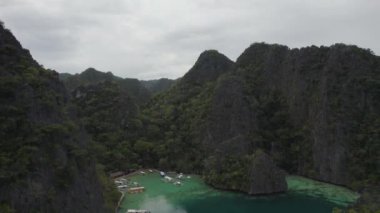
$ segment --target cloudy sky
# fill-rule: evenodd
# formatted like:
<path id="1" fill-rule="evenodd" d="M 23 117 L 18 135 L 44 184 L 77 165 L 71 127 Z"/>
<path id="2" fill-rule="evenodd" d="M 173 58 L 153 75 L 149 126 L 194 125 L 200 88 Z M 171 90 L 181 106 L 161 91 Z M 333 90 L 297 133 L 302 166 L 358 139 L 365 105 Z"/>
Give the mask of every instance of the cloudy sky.
<path id="1" fill-rule="evenodd" d="M 299 47 L 313 45 L 330 45 L 336 43 L 348 43 L 371 49 L 378 55 L 380 54 L 380 0 L 375 0 L 0 0 L 0 18 L 37 60 L 46 67 L 62 72 L 76 73 L 91 67 L 104 71 L 112 71 L 115 75 L 145 79 L 153 79 L 162 77 L 175 78 L 182 76 L 193 64 L 202 51 L 208 49 L 216 49 L 234 60 L 253 42 L 281 43 L 293 47 Z"/>

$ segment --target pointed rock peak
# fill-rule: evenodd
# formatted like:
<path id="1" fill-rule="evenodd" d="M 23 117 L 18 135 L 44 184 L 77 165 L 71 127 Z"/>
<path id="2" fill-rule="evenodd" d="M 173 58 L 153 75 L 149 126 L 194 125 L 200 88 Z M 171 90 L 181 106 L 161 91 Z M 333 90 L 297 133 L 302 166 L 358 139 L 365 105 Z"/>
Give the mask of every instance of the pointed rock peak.
<path id="1" fill-rule="evenodd" d="M 17 66 L 19 62 L 20 63 L 27 64 L 35 66 L 39 66 L 37 62 L 33 59 L 29 51 L 29 50 L 23 48 L 19 41 L 15 37 L 10 30 L 5 27 L 3 22 L 0 19 L 0 66 L 6 67 L 8 69 L 16 70 L 21 72 L 25 71 L 24 70 L 22 66 Z"/>
<path id="2" fill-rule="evenodd" d="M 84 71 L 82 72 L 101 72 L 92 67 L 90 67 L 88 68 Z"/>
<path id="3" fill-rule="evenodd" d="M 5 27 L 3 22 L 0 19 L 0 45 L 5 45 L 3 44 L 11 45 L 13 46 L 21 49 L 22 47 L 21 45 L 15 37 L 10 30 Z"/>
<path id="4" fill-rule="evenodd" d="M 79 75 L 83 76 L 92 77 L 98 78 L 96 77 L 104 77 L 108 78 L 113 77 L 113 76 L 112 72 L 105 72 L 99 71 L 94 68 L 90 67 L 91 68 L 88 68 Z"/>
<path id="5" fill-rule="evenodd" d="M 69 76 L 61 76 L 61 80 L 63 80 L 65 84 L 66 87 L 71 91 L 72 91 L 77 88 L 77 87 L 91 84 L 95 84 L 106 81 L 111 81 L 116 78 L 111 72 L 102 72 L 90 67 L 84 71 L 79 74 L 77 74 Z"/>
<path id="6" fill-rule="evenodd" d="M 215 80 L 222 74 L 228 72 L 232 70 L 234 66 L 234 62 L 224 55 L 215 50 L 207 50 L 200 54 L 200 55 L 194 66 L 186 73 L 182 80 L 189 83 L 194 83 L 201 84 L 207 81 L 211 81 Z"/>
<path id="7" fill-rule="evenodd" d="M 202 52 L 198 58 L 196 64 L 194 65 L 201 65 L 215 63 L 226 63 L 233 64 L 234 62 L 224 55 L 220 53 L 216 50 L 207 50 L 203 52 Z"/>
<path id="8" fill-rule="evenodd" d="M 84 72 L 83 70 L 82 74 L 85 73 L 95 73 L 104 74 L 113 75 L 112 72 L 106 72 L 100 71 L 94 68 L 91 67 L 87 68 Z"/>
<path id="9" fill-rule="evenodd" d="M 261 150 L 257 150 L 254 155 L 254 156 L 250 170 L 250 180 L 248 193 L 252 195 L 267 194 L 277 193 L 281 192 L 285 192 L 287 189 L 286 177 L 284 172 L 276 166 L 270 156 Z"/>
<path id="10" fill-rule="evenodd" d="M 212 49 L 208 50 L 206 50 L 201 53 L 199 57 L 200 60 L 200 58 L 209 57 L 221 57 L 219 56 L 227 58 L 226 56 L 221 53 L 219 53 L 219 51 Z"/>

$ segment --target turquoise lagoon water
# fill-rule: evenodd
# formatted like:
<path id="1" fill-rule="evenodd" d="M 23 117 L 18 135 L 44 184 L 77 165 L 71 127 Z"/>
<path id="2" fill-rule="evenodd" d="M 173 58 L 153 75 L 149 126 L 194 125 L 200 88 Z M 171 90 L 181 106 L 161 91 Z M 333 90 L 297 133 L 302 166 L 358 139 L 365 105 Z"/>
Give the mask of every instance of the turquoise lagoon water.
<path id="1" fill-rule="evenodd" d="M 285 212 L 294 213 L 318 213 L 331 212 L 334 207 L 344 207 L 355 201 L 358 197 L 357 194 L 345 188 L 323 183 L 300 177 L 294 176 L 287 177 L 288 189 L 290 190 L 284 194 L 269 196 L 252 197 L 239 193 L 216 190 L 208 186 L 197 176 L 181 179 L 182 185 L 178 186 L 163 180 L 158 173 L 152 173 L 144 175 L 139 174 L 127 178 L 132 181 L 137 182 L 146 189 L 145 192 L 137 194 L 126 194 L 122 200 L 119 212 L 123 213 L 130 209 L 144 209 L 149 210 L 153 213 L 208 213 L 212 212 L 219 213 L 244 213 L 248 212 L 269 213 Z"/>

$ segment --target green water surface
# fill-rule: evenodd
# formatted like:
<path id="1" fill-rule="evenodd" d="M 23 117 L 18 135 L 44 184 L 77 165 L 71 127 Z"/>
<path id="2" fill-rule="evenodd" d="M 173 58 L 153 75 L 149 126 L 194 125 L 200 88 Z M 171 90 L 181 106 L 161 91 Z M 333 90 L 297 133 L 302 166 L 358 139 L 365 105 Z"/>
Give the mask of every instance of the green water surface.
<path id="1" fill-rule="evenodd" d="M 318 213 L 331 212 L 333 207 L 343 207 L 353 202 L 358 198 L 357 194 L 345 188 L 319 182 L 296 176 L 287 176 L 288 192 L 280 195 L 253 197 L 238 193 L 216 190 L 208 186 L 197 176 L 186 177 L 181 180 L 182 185 L 178 186 L 163 180 L 158 173 L 152 173 L 144 175 L 136 175 L 127 178 L 138 183 L 146 188 L 145 192 L 137 194 L 126 194 L 122 200 L 119 213 L 123 213 L 130 209 L 144 209 L 149 210 L 153 213 L 208 213 L 212 212 L 223 213 L 229 213 L 234 212 L 238 213 L 253 212 L 273 213 L 277 212 L 302 213 L 306 212 L 311 213 Z"/>

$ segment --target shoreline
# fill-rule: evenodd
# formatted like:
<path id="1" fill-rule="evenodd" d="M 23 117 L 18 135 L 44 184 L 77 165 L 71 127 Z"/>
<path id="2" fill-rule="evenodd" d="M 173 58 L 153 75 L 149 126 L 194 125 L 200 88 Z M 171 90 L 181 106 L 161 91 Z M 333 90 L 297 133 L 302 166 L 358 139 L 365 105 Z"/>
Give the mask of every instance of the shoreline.
<path id="1" fill-rule="evenodd" d="M 124 175 L 116 178 L 111 178 L 113 182 L 114 181 L 123 178 L 127 178 L 132 176 L 141 174 L 141 171 L 143 171 L 147 173 L 146 171 L 148 171 L 149 174 L 155 172 L 159 172 L 159 170 L 155 169 L 139 169 L 135 171 Z M 120 197 L 116 207 L 115 208 L 115 213 L 119 213 L 120 208 L 121 210 L 120 206 L 124 198 L 126 193 L 118 190 L 121 193 L 121 197 Z M 149 170 L 152 170 L 152 172 L 149 172 Z"/>
<path id="2" fill-rule="evenodd" d="M 115 213 L 118 213 L 120 208 L 120 206 L 125 194 L 124 192 L 119 192 L 122 194 L 120 198 L 119 199 L 118 203 L 115 209 Z"/>
<path id="3" fill-rule="evenodd" d="M 216 190 L 227 192 L 231 192 L 240 194 L 253 197 L 264 197 L 268 196 L 269 197 L 288 193 L 289 192 L 295 192 L 291 189 L 289 189 L 289 184 L 287 179 L 287 181 L 288 187 L 286 191 L 282 192 L 273 193 L 269 194 L 265 194 L 251 195 L 244 191 L 237 189 L 230 189 L 216 186 L 212 184 L 206 182 L 200 175 L 192 174 L 192 176 L 197 176 L 208 186 Z M 286 179 L 291 178 L 300 178 L 305 180 L 306 181 L 310 181 L 315 182 L 321 184 L 328 185 L 332 188 L 336 187 L 341 188 L 350 192 L 354 193 L 358 196 L 355 201 L 350 204 L 351 205 L 357 202 L 361 195 L 360 193 L 347 187 L 343 185 L 335 184 L 328 182 L 323 181 L 299 175 L 288 175 L 287 174 Z M 160 172 L 160 170 L 156 169 L 140 169 L 135 171 L 114 179 L 115 180 L 122 178 L 126 178 L 131 177 L 137 175 L 148 175 L 153 173 Z M 118 204 L 116 208 L 116 213 L 118 213 L 118 211 L 125 196 L 125 192 L 120 192 L 123 194 L 122 195 L 119 200 Z M 141 174 L 142 170 L 146 174 Z M 153 170 L 150 173 L 149 170 Z M 324 197 L 328 200 L 330 200 L 330 199 Z M 170 173 L 172 172 L 168 172 L 166 174 Z M 332 198 L 331 202 L 333 202 Z"/>

